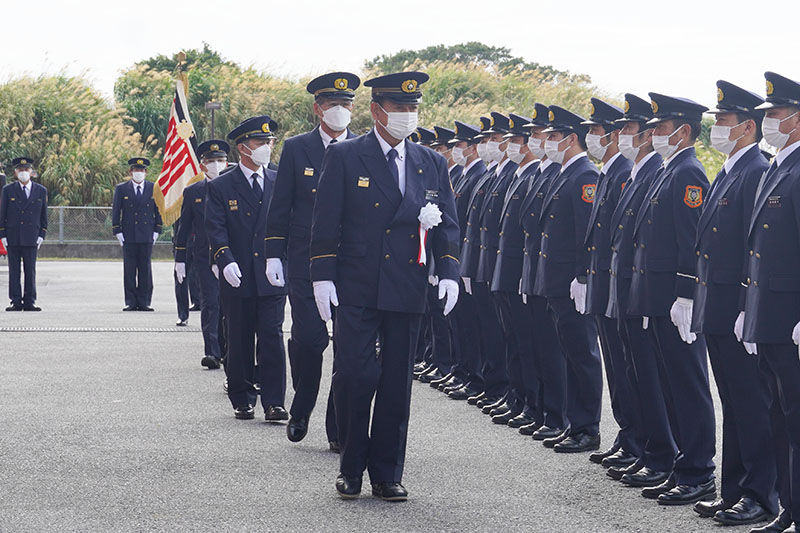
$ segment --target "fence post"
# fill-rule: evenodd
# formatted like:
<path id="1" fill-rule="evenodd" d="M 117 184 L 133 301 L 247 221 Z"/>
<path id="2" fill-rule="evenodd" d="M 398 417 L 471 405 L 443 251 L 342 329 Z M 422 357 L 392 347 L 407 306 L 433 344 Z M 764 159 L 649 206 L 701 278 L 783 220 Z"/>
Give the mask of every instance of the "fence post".
<path id="1" fill-rule="evenodd" d="M 64 206 L 59 206 L 59 243 L 62 244 L 64 243 Z"/>

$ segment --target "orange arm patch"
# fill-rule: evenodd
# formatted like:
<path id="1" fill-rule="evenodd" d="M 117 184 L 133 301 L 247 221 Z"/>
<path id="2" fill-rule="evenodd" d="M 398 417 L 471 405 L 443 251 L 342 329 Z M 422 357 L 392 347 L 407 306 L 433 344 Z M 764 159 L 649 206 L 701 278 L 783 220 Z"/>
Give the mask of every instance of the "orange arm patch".
<path id="1" fill-rule="evenodd" d="M 684 199 L 684 203 L 691 208 L 696 208 L 702 205 L 703 201 L 703 192 L 701 187 L 697 186 L 687 186 Z"/>
<path id="2" fill-rule="evenodd" d="M 595 196 L 596 188 L 596 184 L 586 184 L 582 186 L 582 194 L 581 199 L 585 202 L 589 203 L 593 203 Z"/>

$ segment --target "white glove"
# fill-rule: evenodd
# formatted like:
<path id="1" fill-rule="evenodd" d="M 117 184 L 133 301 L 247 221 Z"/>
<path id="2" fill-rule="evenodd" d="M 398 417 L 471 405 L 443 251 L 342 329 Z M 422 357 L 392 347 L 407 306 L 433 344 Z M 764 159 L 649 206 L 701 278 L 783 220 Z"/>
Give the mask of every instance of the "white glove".
<path id="1" fill-rule="evenodd" d="M 334 282 L 329 280 L 323 281 L 313 281 L 313 288 L 315 300 L 319 314 L 322 320 L 327 323 L 332 318 L 331 309 L 331 305 L 335 306 L 339 306 L 338 298 Z"/>
<path id="2" fill-rule="evenodd" d="M 523 295 L 522 288 L 522 279 L 520 279 L 518 287 L 518 294 Z"/>
<path id="3" fill-rule="evenodd" d="M 124 237 L 122 233 L 118 233 L 117 232 L 116 237 L 120 244 L 120 246 L 123 246 L 124 244 Z"/>
<path id="4" fill-rule="evenodd" d="M 678 297 L 671 307 L 670 314 L 672 322 L 678 330 L 682 340 L 688 344 L 693 343 L 697 338 L 696 334 L 691 332 L 691 324 L 693 305 L 693 300 L 685 298 Z"/>
<path id="5" fill-rule="evenodd" d="M 219 269 L 218 265 L 214 264 L 211 267 L 212 272 L 216 279 L 219 279 Z"/>
<path id="6" fill-rule="evenodd" d="M 462 277 L 462 280 L 465 286 L 465 290 L 467 294 L 472 295 L 471 283 L 471 279 L 467 277 Z"/>
<path id="7" fill-rule="evenodd" d="M 737 341 L 742 342 L 743 334 L 743 327 L 744 323 L 745 315 L 744 311 L 741 311 L 737 317 L 735 321 L 734 327 L 733 331 L 737 339 Z"/>
<path id="8" fill-rule="evenodd" d="M 41 245 L 43 242 L 44 238 L 40 236 L 41 237 L 37 237 L 36 246 L 37 244 L 37 251 L 41 246 Z"/>
<path id="9" fill-rule="evenodd" d="M 798 322 L 794 328 L 792 334 L 792 339 L 797 346 L 798 344 L 798 354 L 800 357 L 800 322 Z"/>
<path id="10" fill-rule="evenodd" d="M 440 300 L 446 298 L 443 314 L 446 316 L 452 311 L 458 299 L 459 291 L 459 286 L 457 281 L 449 279 L 443 279 L 439 281 L 439 292 L 438 296 Z"/>
<path id="11" fill-rule="evenodd" d="M 153 244 L 155 244 L 159 236 L 160 235 L 156 232 L 153 232 Z"/>
<path id="12" fill-rule="evenodd" d="M 235 261 L 225 266 L 223 270 L 223 275 L 226 281 L 234 288 L 238 288 L 241 284 L 241 278 L 242 274 L 238 265 Z"/>
<path id="13" fill-rule="evenodd" d="M 434 275 L 429 275 L 428 278 L 429 285 L 436 286 L 439 284 L 439 280 L 438 276 Z"/>
<path id="14" fill-rule="evenodd" d="M 521 294 L 522 298 L 523 304 L 527 304 L 527 294 L 523 294 L 525 293 Z"/>
<path id="15" fill-rule="evenodd" d="M 179 284 L 182 284 L 184 279 L 186 278 L 186 267 L 185 263 L 181 262 L 176 262 L 174 266 L 174 270 L 176 275 L 176 278 Z"/>
<path id="16" fill-rule="evenodd" d="M 279 287 L 284 287 L 285 283 L 283 269 L 281 261 L 279 258 L 267 258 L 266 263 L 266 275 L 269 282 L 272 286 Z"/>
<path id="17" fill-rule="evenodd" d="M 581 314 L 586 314 L 586 295 L 587 285 L 584 283 L 580 283 L 575 277 L 570 285 L 570 297 L 574 302 L 576 310 Z"/>
<path id="18" fill-rule="evenodd" d="M 644 330 L 647 330 L 649 325 L 649 317 L 645 317 L 647 316 L 643 317 L 642 326 Z"/>

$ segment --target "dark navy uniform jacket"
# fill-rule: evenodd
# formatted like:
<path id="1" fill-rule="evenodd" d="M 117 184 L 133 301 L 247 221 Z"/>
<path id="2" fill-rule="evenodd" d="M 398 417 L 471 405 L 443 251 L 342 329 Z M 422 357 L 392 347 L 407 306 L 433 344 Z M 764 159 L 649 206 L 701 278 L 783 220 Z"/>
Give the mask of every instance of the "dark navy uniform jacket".
<path id="1" fill-rule="evenodd" d="M 632 268 L 633 275 L 630 292 L 629 311 L 633 316 L 669 316 L 671 308 L 677 297 L 692 299 L 694 295 L 696 265 L 695 242 L 698 221 L 709 184 L 703 166 L 696 157 L 694 146 L 678 153 L 656 177 L 644 198 L 634 226 L 634 264 Z"/>
<path id="2" fill-rule="evenodd" d="M 651 154 L 638 171 L 634 181 L 626 186 L 610 220 L 611 258 L 610 269 L 609 299 L 606 316 L 623 320 L 633 317 L 628 312 L 631 280 L 633 276 L 634 254 L 633 237 L 635 222 L 642 205 L 644 197 L 663 163 L 662 157 L 656 151 Z"/>
<path id="3" fill-rule="evenodd" d="M 206 258 L 209 252 L 209 245 L 205 227 L 206 185 L 208 180 L 204 179 L 184 189 L 179 224 L 179 229 L 175 241 L 176 250 L 175 255 L 175 262 L 186 262 L 187 254 L 187 247 L 191 247 L 196 258 Z M 190 238 L 194 234 L 194 239 Z"/>
<path id="4" fill-rule="evenodd" d="M 310 248 L 312 281 L 335 280 L 339 304 L 408 313 L 423 313 L 426 304 L 428 267 L 418 265 L 420 209 L 428 203 L 436 204 L 443 215 L 441 223 L 429 231 L 427 239 L 428 261 L 434 260 L 439 279 L 458 279 L 457 239 L 458 235 L 454 198 L 444 158 L 432 150 L 404 140 L 406 149 L 405 166 L 406 178 L 405 195 L 401 194 L 373 129 L 366 135 L 329 146 L 325 158 L 314 209 Z"/>
<path id="5" fill-rule="evenodd" d="M 26 197 L 20 182 L 16 181 L 5 186 L 0 194 L 0 238 L 5 237 L 9 246 L 36 246 L 36 242 L 39 237 L 45 238 L 48 224 L 47 219 L 47 209 L 48 193 L 46 188 L 40 184 L 30 181 L 30 195 Z"/>
<path id="6" fill-rule="evenodd" d="M 143 187 L 141 199 L 137 199 L 133 180 L 116 185 L 112 206 L 112 231 L 114 235 L 122 233 L 126 243 L 153 243 L 153 233 L 162 233 L 162 220 L 160 212 L 153 198 L 154 183 L 146 180 L 142 183 Z"/>
<path id="7" fill-rule="evenodd" d="M 467 204 L 467 214 L 466 233 L 461 245 L 460 257 L 461 261 L 460 276 L 474 279 L 477 273 L 481 248 L 481 226 L 480 218 L 482 205 L 488 197 L 489 189 L 495 176 L 493 172 L 487 169 L 483 175 L 476 182 Z"/>
<path id="8" fill-rule="evenodd" d="M 474 280 L 484 282 L 492 282 L 497 252 L 499 246 L 500 216 L 506 193 L 514 179 L 518 165 L 512 161 L 508 160 L 503 168 L 493 179 L 480 210 L 480 251 L 477 270 Z"/>
<path id="9" fill-rule="evenodd" d="M 521 290 L 523 294 L 534 295 L 533 289 L 535 281 L 539 254 L 541 247 L 542 233 L 540 220 L 541 210 L 545 196 L 554 178 L 559 175 L 561 166 L 552 162 L 537 176 L 532 176 L 529 181 L 528 188 L 520 208 L 519 219 L 524 235 L 524 246 L 521 279 Z M 540 162 L 537 169 L 542 167 Z"/>
<path id="10" fill-rule="evenodd" d="M 460 183 L 463 173 L 463 167 L 459 165 L 455 165 L 455 166 L 451 168 L 448 172 L 452 188 L 455 189 L 456 185 Z"/>
<path id="11" fill-rule="evenodd" d="M 500 227 L 498 248 L 491 286 L 491 291 L 499 291 L 517 294 L 519 290 L 525 246 L 525 237 L 523 228 L 520 222 L 520 210 L 528 189 L 528 183 L 539 167 L 539 161 L 533 161 L 520 175 L 516 177 L 506 193 L 503 206 L 500 215 Z"/>
<path id="12" fill-rule="evenodd" d="M 287 277 L 309 279 L 309 246 L 311 231 L 312 214 L 325 152 L 325 148 L 317 125 L 312 131 L 289 138 L 284 142 L 270 206 L 267 217 L 267 258 L 287 258 Z M 347 139 L 357 137 L 348 130 Z"/>
<path id="13" fill-rule="evenodd" d="M 213 261 L 218 265 L 220 273 L 220 289 L 223 295 L 227 294 L 244 298 L 286 294 L 286 287 L 274 287 L 268 281 L 266 275 L 265 236 L 267 211 L 276 175 L 275 171 L 262 167 L 264 185 L 261 198 L 257 199 L 250 183 L 238 165 L 207 183 L 205 224 Z M 234 288 L 225 281 L 222 274 L 225 266 L 236 261 L 242 274 L 240 287 Z"/>
<path id="14" fill-rule="evenodd" d="M 758 184 L 769 165 L 756 144 L 747 150 L 734 164 L 729 174 L 717 177 L 711 187 L 698 224 L 696 245 L 697 263 L 697 280 L 693 310 L 692 331 L 720 335 L 732 335 L 735 321 L 738 315 L 742 273 L 745 268 L 747 252 L 746 241 Z"/>
<path id="15" fill-rule="evenodd" d="M 456 207 L 460 230 L 459 244 L 463 245 L 467 232 L 468 217 L 470 209 L 470 202 L 472 198 L 472 194 L 478 181 L 486 174 L 486 165 L 482 160 L 478 159 L 466 173 L 462 173 L 461 177 L 454 186 L 454 192 Z"/>
<path id="16" fill-rule="evenodd" d="M 770 168 L 761 181 L 749 226 L 745 313 L 744 340 L 756 343 L 791 343 L 792 330 L 800 320 L 800 149 L 796 149 L 775 169 Z"/>
<path id="17" fill-rule="evenodd" d="M 586 230 L 591 211 L 598 175 L 597 169 L 584 154 L 560 172 L 554 179 L 544 199 L 540 216 L 541 231 L 541 243 L 533 294 L 544 297 L 569 297 L 569 290 L 572 279 L 585 276 L 588 265 L 588 253 L 584 245 Z"/>
<path id="18" fill-rule="evenodd" d="M 630 174 L 633 163 L 619 153 L 610 165 L 606 165 L 605 172 L 600 175 L 584 243 L 589 254 L 589 266 L 586 273 L 587 281 L 586 313 L 604 315 L 608 305 L 611 257 L 611 218 L 622 194 L 625 183 Z"/>

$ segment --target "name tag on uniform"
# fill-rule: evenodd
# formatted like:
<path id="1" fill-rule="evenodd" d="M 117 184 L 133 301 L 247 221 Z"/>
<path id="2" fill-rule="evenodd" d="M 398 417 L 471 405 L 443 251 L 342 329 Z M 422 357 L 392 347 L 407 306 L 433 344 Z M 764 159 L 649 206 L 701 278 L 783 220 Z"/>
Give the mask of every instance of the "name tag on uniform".
<path id="1" fill-rule="evenodd" d="M 542 198 L 544 197 L 544 193 L 542 192 L 537 192 L 536 194 L 536 198 Z"/>
<path id="2" fill-rule="evenodd" d="M 434 200 L 438 199 L 438 195 L 439 191 L 437 190 L 426 190 L 425 193 L 425 200 Z"/>
<path id="3" fill-rule="evenodd" d="M 463 197 L 461 193 L 454 193 L 456 199 Z"/>
<path id="4" fill-rule="evenodd" d="M 17 199 L 14 197 L 10 197 L 10 201 L 14 201 Z"/>
<path id="5" fill-rule="evenodd" d="M 483 189 L 479 189 L 477 192 L 478 195 L 482 195 L 486 193 L 485 192 Z"/>
<path id="6" fill-rule="evenodd" d="M 635 214 L 633 210 L 631 209 L 626 209 L 624 213 L 627 216 L 634 216 Z"/>
<path id="7" fill-rule="evenodd" d="M 491 193 L 492 198 L 493 197 L 496 197 L 500 194 L 496 191 L 495 191 Z"/>
<path id="8" fill-rule="evenodd" d="M 129 198 L 128 196 L 124 196 L 123 198 L 124 200 L 128 200 Z"/>
<path id="9" fill-rule="evenodd" d="M 767 203 L 767 207 L 770 208 L 780 208 L 781 206 L 781 196 L 770 196 L 772 197 L 768 197 Z"/>
<path id="10" fill-rule="evenodd" d="M 200 203 L 204 200 L 201 198 L 196 198 L 195 201 L 195 203 Z"/>
<path id="11" fill-rule="evenodd" d="M 304 170 L 304 176 L 313 176 L 314 174 L 314 169 L 309 167 L 306 167 Z"/>
<path id="12" fill-rule="evenodd" d="M 228 203 L 230 212 L 231 211 L 237 211 L 238 209 L 238 201 L 236 200 L 229 200 Z"/>
<path id="13" fill-rule="evenodd" d="M 519 194 L 514 194 L 511 199 L 514 200 L 518 200 L 519 198 Z"/>
<path id="14" fill-rule="evenodd" d="M 659 203 L 659 199 L 657 198 L 651 198 L 649 201 L 650 205 L 658 205 Z"/>
<path id="15" fill-rule="evenodd" d="M 559 194 L 554 194 L 552 198 L 554 200 L 558 200 L 560 198 Z"/>
<path id="16" fill-rule="evenodd" d="M 357 182 L 358 187 L 369 187 L 370 183 L 370 178 L 368 177 L 359 177 L 358 180 L 358 184 Z"/>
<path id="17" fill-rule="evenodd" d="M 718 205 L 721 206 L 728 206 L 728 198 L 722 198 L 718 200 Z"/>

